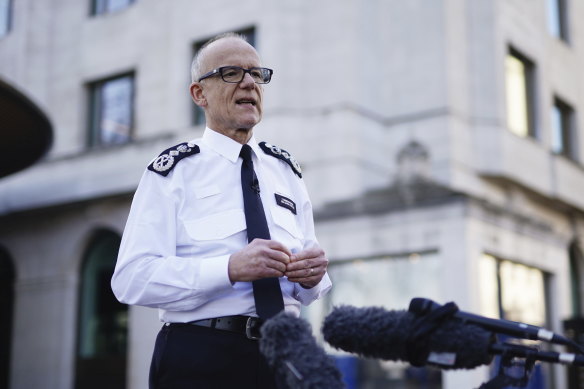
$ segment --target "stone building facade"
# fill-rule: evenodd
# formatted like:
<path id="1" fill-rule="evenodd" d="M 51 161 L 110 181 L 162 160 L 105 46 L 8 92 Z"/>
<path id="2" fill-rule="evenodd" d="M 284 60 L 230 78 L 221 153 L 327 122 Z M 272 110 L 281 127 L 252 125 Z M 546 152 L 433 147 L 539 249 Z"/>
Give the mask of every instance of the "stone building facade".
<path id="1" fill-rule="evenodd" d="M 10 389 L 31 388 L 61 389 L 98 387 L 144 389 L 155 334 L 160 326 L 155 310 L 117 305 L 108 290 L 108 279 L 137 181 L 150 160 L 171 145 L 200 136 L 204 127 L 188 95 L 190 61 L 198 45 L 219 32 L 240 31 L 247 34 L 275 75 L 265 92 L 264 120 L 256 129 L 257 138 L 286 148 L 301 162 L 314 207 L 317 234 L 331 261 L 332 294 L 303 313 L 319 336 L 319 325 L 334 304 L 406 309 L 410 299 L 419 295 L 440 302 L 455 301 L 463 310 L 536 324 L 576 336 L 582 331 L 584 272 L 581 244 L 584 234 L 584 139 L 580 136 L 584 98 L 584 29 L 577 21 L 584 18 L 584 4 L 576 0 L 395 0 L 289 1 L 98 0 L 0 1 L 0 84 L 27 96 L 49 119 L 54 132 L 50 151 L 35 165 L 0 179 L 0 258 L 3 299 L 8 298 L 13 308 L 5 311 L 10 339 L 2 343 L 4 381 Z M 404 364 L 359 359 L 330 349 L 345 373 L 349 387 L 383 387 L 400 382 L 426 380 L 434 388 L 476 388 L 492 374 L 490 367 L 446 373 L 412 369 Z M 539 388 L 580 388 L 576 371 L 557 366 L 538 365 L 532 384 Z"/>

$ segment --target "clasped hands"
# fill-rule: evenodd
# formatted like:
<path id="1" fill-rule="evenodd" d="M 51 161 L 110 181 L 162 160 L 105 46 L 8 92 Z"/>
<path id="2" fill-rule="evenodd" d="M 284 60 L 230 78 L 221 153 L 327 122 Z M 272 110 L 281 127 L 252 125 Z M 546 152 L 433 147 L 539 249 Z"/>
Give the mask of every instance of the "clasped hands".
<path id="1" fill-rule="evenodd" d="M 328 262 L 323 249 L 317 246 L 293 254 L 287 247 L 280 243 L 272 240 L 255 239 L 241 250 L 231 255 L 228 267 L 230 282 L 243 281 L 252 281 L 263 278 L 286 276 L 290 282 L 298 283 L 305 288 L 312 288 L 320 282 L 326 273 Z"/>

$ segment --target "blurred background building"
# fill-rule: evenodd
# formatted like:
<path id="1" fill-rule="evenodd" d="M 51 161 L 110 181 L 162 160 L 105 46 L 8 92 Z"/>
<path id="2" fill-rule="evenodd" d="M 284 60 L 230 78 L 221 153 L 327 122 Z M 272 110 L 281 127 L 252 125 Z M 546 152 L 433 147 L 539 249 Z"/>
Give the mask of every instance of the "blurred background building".
<path id="1" fill-rule="evenodd" d="M 276 70 L 272 82 L 266 87 L 264 120 L 256 129 L 257 138 L 286 148 L 301 162 L 314 205 L 317 233 L 331 260 L 332 294 L 303 312 L 318 335 L 323 318 L 337 304 L 405 309 L 413 296 L 429 297 L 438 302 L 455 301 L 463 310 L 545 326 L 578 339 L 583 331 L 584 145 L 581 128 L 584 105 L 584 3 L 579 0 L 296 0 L 292 1 L 102 0 L 0 0 L 0 300 L 3 304 L 0 325 L 0 387 L 15 389 L 145 388 L 153 342 L 160 325 L 155 310 L 118 304 L 108 285 L 134 190 L 147 163 L 167 147 L 202 134 L 204 118 L 188 97 L 191 57 L 203 42 L 219 32 L 236 31 L 246 34 L 262 55 L 264 64 Z M 329 349 L 337 358 L 350 388 L 472 388 L 487 380 L 495 367 L 447 373 L 395 363 L 361 359 Z M 584 388 L 581 370 L 538 365 L 530 388 Z"/>

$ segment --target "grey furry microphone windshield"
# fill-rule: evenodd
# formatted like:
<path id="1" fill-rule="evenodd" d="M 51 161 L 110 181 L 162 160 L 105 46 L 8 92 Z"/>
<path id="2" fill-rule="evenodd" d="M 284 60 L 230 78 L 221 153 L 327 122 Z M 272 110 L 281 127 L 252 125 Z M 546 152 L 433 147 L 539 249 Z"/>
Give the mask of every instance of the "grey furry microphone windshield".
<path id="1" fill-rule="evenodd" d="M 262 335 L 259 341 L 260 351 L 265 357 L 269 366 L 273 369 L 279 389 L 322 389 L 326 388 L 342 389 L 346 387 L 342 379 L 341 373 L 336 367 L 334 361 L 317 343 L 312 334 L 309 323 L 286 312 L 281 312 L 265 322 L 260 329 Z"/>
<path id="2" fill-rule="evenodd" d="M 488 365 L 492 359 L 489 348 L 496 339 L 493 334 L 476 325 L 466 324 L 457 319 L 444 318 L 422 338 L 416 336 L 416 330 L 419 326 L 419 317 L 404 310 L 390 311 L 377 307 L 360 308 L 348 306 L 335 307 L 325 319 L 322 330 L 325 340 L 334 347 L 363 356 L 387 360 L 408 362 L 415 366 L 434 365 L 443 369 L 471 369 L 481 365 Z"/>

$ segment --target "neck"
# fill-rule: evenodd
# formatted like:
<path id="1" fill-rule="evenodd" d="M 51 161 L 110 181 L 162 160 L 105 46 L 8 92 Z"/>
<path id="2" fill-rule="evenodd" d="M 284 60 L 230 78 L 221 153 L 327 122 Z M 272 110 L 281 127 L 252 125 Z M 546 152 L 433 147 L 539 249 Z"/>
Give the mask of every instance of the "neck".
<path id="1" fill-rule="evenodd" d="M 245 144 L 252 138 L 253 134 L 253 128 L 246 129 L 246 128 L 237 129 L 231 130 L 217 130 L 209 126 L 210 129 L 227 137 L 241 144 Z"/>
<path id="2" fill-rule="evenodd" d="M 223 131 L 217 130 L 211 127 L 207 126 L 208 129 L 214 132 L 222 135 L 233 140 L 238 143 L 242 144 L 247 144 L 253 136 L 253 129 L 243 129 L 228 131 Z"/>
<path id="3" fill-rule="evenodd" d="M 251 129 L 238 129 L 230 132 L 232 133 L 227 135 L 227 136 L 241 144 L 246 144 L 251 138 L 253 134 L 253 130 Z"/>

